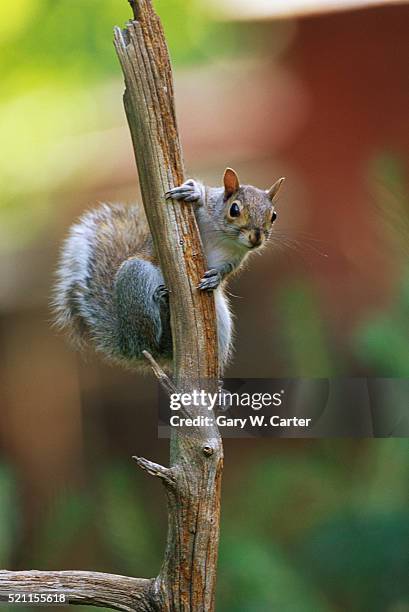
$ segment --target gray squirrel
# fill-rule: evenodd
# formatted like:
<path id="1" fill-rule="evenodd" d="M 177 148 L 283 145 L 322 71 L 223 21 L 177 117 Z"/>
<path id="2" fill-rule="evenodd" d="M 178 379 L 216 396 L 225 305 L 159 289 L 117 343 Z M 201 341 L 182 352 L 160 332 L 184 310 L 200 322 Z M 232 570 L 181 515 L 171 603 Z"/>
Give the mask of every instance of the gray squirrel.
<path id="1" fill-rule="evenodd" d="M 172 358 L 172 342 L 167 291 L 144 214 L 139 206 L 112 205 L 104 204 L 97 209 L 83 215 L 72 228 L 63 246 L 57 272 L 57 279 L 53 301 L 57 325 L 68 331 L 71 339 L 78 348 L 92 346 L 110 361 L 129 367 L 143 368 L 146 362 L 141 351 L 148 350 L 163 366 L 169 366 Z M 228 361 L 232 346 L 232 320 L 228 300 L 224 291 L 225 282 L 229 275 L 238 270 L 250 253 L 262 247 L 269 238 L 276 215 L 274 205 L 284 178 L 279 179 L 266 191 L 247 185 L 240 185 L 236 172 L 228 167 L 224 173 L 222 187 L 207 187 L 193 178 L 167 192 L 164 197 L 188 202 L 193 205 L 208 265 L 208 269 L 198 286 L 199 290 L 214 291 L 217 319 L 219 357 L 222 371 Z"/>

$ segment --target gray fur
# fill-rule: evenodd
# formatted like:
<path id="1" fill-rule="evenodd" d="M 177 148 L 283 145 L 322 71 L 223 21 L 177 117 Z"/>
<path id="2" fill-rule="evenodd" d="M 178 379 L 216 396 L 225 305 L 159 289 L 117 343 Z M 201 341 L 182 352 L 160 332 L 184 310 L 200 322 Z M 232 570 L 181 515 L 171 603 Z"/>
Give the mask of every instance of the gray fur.
<path id="1" fill-rule="evenodd" d="M 110 205 L 104 204 L 96 210 L 86 213 L 71 229 L 62 249 L 53 301 L 57 325 L 66 330 L 77 347 L 84 348 L 91 345 L 109 360 L 130 367 L 144 366 L 143 350 L 147 350 L 163 365 L 169 365 L 172 358 L 172 348 L 168 298 L 163 276 L 157 262 L 143 210 L 139 206 Z M 241 186 L 236 193 L 226 195 L 224 188 L 209 188 L 192 179 L 171 191 L 165 196 L 193 203 L 209 267 L 199 285 L 200 290 L 215 291 L 220 363 L 224 368 L 231 355 L 233 328 L 229 304 L 223 288 L 226 278 L 240 267 L 252 249 L 248 239 L 252 230 L 259 228 L 264 240 L 269 237 L 272 204 L 267 192 L 248 186 Z M 229 218 L 230 205 L 235 201 L 239 203 L 242 213 L 239 220 Z"/>

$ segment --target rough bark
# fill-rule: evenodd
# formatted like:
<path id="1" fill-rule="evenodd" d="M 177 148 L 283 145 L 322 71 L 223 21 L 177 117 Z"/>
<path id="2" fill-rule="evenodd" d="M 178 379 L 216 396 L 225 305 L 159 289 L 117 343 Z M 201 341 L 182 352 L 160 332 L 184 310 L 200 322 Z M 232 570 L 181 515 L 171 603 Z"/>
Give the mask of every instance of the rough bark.
<path id="1" fill-rule="evenodd" d="M 84 604 L 111 608 L 127 612 L 136 610 L 140 612 L 147 612 L 153 610 L 153 588 L 154 580 L 134 578 L 96 572 L 76 571 L 37 571 L 33 570 L 16 572 L 8 571 L 0 571 L 0 601 L 7 602 L 9 594 L 64 594 L 70 604 Z"/>
<path id="2" fill-rule="evenodd" d="M 142 0 L 134 5 L 134 19 L 125 30 L 116 30 L 115 44 L 125 77 L 126 89 L 124 101 L 136 156 L 144 204 L 156 249 L 170 294 L 171 317 L 174 357 L 174 384 L 177 389 L 187 391 L 198 387 L 215 390 L 218 377 L 217 340 L 213 297 L 196 289 L 205 269 L 200 238 L 191 206 L 174 202 L 165 203 L 164 192 L 184 181 L 184 171 L 175 115 L 172 73 L 162 27 L 148 0 Z M 169 515 L 168 536 L 164 564 L 154 584 L 161 610 L 213 610 L 218 541 L 222 460 L 222 446 L 217 429 L 171 432 L 171 466 L 165 473 L 162 469 L 157 472 L 167 488 Z M 195 410 L 195 414 L 208 414 L 207 408 L 203 407 Z"/>
<path id="3" fill-rule="evenodd" d="M 169 288 L 174 359 L 173 381 L 169 380 L 148 354 L 154 370 L 168 391 L 217 390 L 218 374 L 217 337 L 213 296 L 195 289 L 205 270 L 201 242 L 192 208 L 187 204 L 165 200 L 164 193 L 184 181 L 184 170 L 175 114 L 172 72 L 162 26 L 149 0 L 130 1 L 135 17 L 124 30 L 115 28 L 115 45 L 125 78 L 124 104 L 132 137 L 145 210 L 167 286 Z M 153 610 L 181 612 L 213 612 L 219 530 L 221 476 L 224 452 L 217 427 L 172 430 L 170 468 L 164 467 L 142 458 L 135 458 L 139 466 L 152 475 L 159 477 L 165 486 L 168 500 L 168 533 L 165 555 L 161 570 L 155 579 L 147 580 L 87 572 L 0 572 L 0 598 L 12 584 L 14 592 L 43 592 L 69 590 L 70 603 L 85 603 L 125 610 Z M 212 416 L 204 405 L 190 412 L 190 416 Z"/>

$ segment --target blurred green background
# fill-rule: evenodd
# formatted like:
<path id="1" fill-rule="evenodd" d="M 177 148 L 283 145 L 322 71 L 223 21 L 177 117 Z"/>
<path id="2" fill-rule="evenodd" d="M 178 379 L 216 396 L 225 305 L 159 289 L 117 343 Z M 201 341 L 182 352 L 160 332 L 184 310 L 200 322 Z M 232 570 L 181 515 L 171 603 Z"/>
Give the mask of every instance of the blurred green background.
<path id="1" fill-rule="evenodd" d="M 227 164 L 236 168 L 243 181 L 267 187 L 282 174 L 289 179 L 279 202 L 277 228 L 272 245 L 230 286 L 237 331 L 235 358 L 227 374 L 231 377 L 409 377 L 409 196 L 408 183 L 409 83 L 407 78 L 409 7 L 404 5 L 278 20 L 267 14 L 263 20 L 224 9 L 224 1 L 210 7 L 202 0 L 162 0 L 155 3 L 164 24 L 175 69 L 176 102 L 188 174 L 217 185 Z M 131 13 L 125 0 L 18 0 L 0 5 L 0 193 L 0 386 L 0 567 L 11 569 L 89 569 L 146 576 L 157 574 L 163 552 L 166 526 L 165 498 L 158 484 L 137 471 L 129 458 L 136 453 L 167 463 L 167 443 L 156 438 L 156 384 L 149 377 L 141 378 L 105 365 L 91 355 L 86 360 L 73 353 L 53 327 L 49 299 L 59 245 L 73 219 L 99 201 L 134 201 L 139 195 L 132 149 L 122 105 L 123 81 L 112 43 L 112 26 L 125 23 Z M 409 611 L 409 457 L 407 440 L 259 440 L 227 440 L 217 607 L 222 612 Z"/>

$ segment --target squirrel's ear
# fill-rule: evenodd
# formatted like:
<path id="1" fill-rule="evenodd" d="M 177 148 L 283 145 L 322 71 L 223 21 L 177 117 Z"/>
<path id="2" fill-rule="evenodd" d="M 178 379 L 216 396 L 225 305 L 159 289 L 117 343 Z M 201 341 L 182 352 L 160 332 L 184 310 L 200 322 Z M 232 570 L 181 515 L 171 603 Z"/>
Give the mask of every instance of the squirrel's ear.
<path id="1" fill-rule="evenodd" d="M 283 177 L 279 179 L 269 188 L 271 189 L 267 190 L 267 195 L 273 203 L 276 199 L 283 183 L 286 179 Z"/>
<path id="2" fill-rule="evenodd" d="M 231 196 L 233 193 L 237 192 L 240 186 L 238 175 L 236 173 L 232 168 L 226 168 L 223 178 L 225 193 L 227 196 Z"/>

